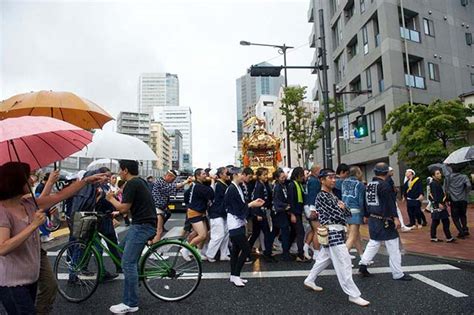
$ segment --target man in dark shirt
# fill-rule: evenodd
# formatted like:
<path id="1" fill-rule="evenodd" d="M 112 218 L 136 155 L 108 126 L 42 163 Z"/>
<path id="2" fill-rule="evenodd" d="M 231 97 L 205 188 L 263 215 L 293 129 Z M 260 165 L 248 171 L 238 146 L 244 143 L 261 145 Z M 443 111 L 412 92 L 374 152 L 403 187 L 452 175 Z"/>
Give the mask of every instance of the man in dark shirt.
<path id="1" fill-rule="evenodd" d="M 427 224 L 426 218 L 421 210 L 421 202 L 423 199 L 423 187 L 420 178 L 415 176 L 416 174 L 413 169 L 408 169 L 405 175 L 407 179 L 404 184 L 402 188 L 403 196 L 403 200 L 406 200 L 407 204 L 407 210 L 409 215 L 410 221 L 409 227 L 415 226 L 416 224 L 420 224 L 419 229 L 422 226 L 426 226 Z"/>
<path id="2" fill-rule="evenodd" d="M 117 201 L 111 191 L 107 195 L 107 200 L 122 214 L 130 213 L 133 220 L 129 230 L 124 240 L 121 245 L 124 249 L 122 259 L 122 266 L 124 274 L 124 290 L 122 303 L 109 307 L 112 313 L 120 314 L 138 311 L 138 261 L 145 245 L 148 240 L 155 236 L 157 220 L 153 198 L 146 181 L 139 177 L 138 161 L 122 160 L 119 162 L 120 170 L 119 174 L 122 179 L 127 180 L 123 193 L 122 202 Z"/>
<path id="3" fill-rule="evenodd" d="M 371 262 L 377 253 L 382 242 L 385 242 L 385 246 L 389 254 L 390 267 L 392 272 L 392 276 L 394 280 L 398 280 L 407 281 L 413 279 L 408 275 L 404 274 L 401 267 L 401 255 L 399 247 L 399 235 L 397 229 L 400 228 L 396 204 L 396 197 L 390 184 L 387 180 L 388 178 L 389 168 L 387 164 L 383 162 L 378 162 L 374 169 L 375 176 L 367 186 L 366 193 L 366 200 L 369 232 L 370 240 L 359 263 L 360 266 L 359 271 L 362 276 L 367 277 L 373 275 L 368 272 L 367 267 Z"/>

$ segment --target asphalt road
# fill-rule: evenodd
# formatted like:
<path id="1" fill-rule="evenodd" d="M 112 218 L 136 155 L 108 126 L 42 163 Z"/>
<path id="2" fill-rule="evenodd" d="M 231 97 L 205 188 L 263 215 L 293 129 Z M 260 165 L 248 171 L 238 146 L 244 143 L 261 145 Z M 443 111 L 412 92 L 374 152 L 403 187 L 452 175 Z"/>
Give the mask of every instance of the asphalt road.
<path id="1" fill-rule="evenodd" d="M 323 292 L 310 292 L 303 287 L 304 278 L 311 267 L 313 263 L 280 262 L 271 264 L 258 260 L 252 265 L 244 266 L 245 276 L 249 281 L 245 288 L 237 288 L 229 283 L 227 274 L 230 268 L 228 262 L 219 262 L 215 263 L 203 262 L 204 278 L 195 293 L 186 300 L 175 303 L 163 302 L 152 297 L 142 285 L 140 289 L 140 309 L 138 314 L 159 314 L 163 313 L 182 314 L 262 313 L 266 314 L 277 313 L 349 313 L 353 314 L 364 313 L 450 314 L 474 314 L 474 264 L 460 264 L 455 262 L 410 255 L 403 255 L 403 265 L 417 278 L 410 282 L 401 282 L 392 280 L 388 268 L 388 257 L 382 253 L 376 256 L 372 270 L 378 273 L 372 278 L 361 278 L 355 274 L 354 279 L 364 298 L 372 302 L 368 308 L 362 308 L 348 302 L 347 297 L 342 291 L 331 266 L 316 282 L 324 288 Z M 69 303 L 59 295 L 54 306 L 54 314 L 107 314 L 109 306 L 121 302 L 123 280 L 118 279 L 108 283 L 100 284 L 94 295 L 89 299 L 79 304 Z M 173 232 L 182 224 L 182 215 L 177 214 L 167 227 Z M 59 247 L 50 248 L 50 260 L 55 261 L 54 253 Z"/>

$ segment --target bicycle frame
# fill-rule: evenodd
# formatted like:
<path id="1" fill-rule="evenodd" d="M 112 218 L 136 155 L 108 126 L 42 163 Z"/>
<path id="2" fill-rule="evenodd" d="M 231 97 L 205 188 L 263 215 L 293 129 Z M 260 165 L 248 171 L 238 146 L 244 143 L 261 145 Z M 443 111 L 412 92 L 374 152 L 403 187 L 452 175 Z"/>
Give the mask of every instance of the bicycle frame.
<path id="1" fill-rule="evenodd" d="M 83 258 L 87 258 L 89 255 L 89 251 L 94 251 L 98 258 L 101 277 L 103 276 L 105 271 L 104 266 L 104 261 L 103 257 L 97 249 L 99 247 L 108 254 L 108 255 L 116 265 L 121 265 L 121 258 L 114 255 L 101 241 L 103 239 L 107 245 L 110 245 L 116 249 L 121 254 L 123 254 L 124 249 L 109 239 L 101 233 L 95 230 L 92 237 L 86 244 L 86 248 L 84 252 Z M 145 244 L 145 248 L 149 248 L 147 249 L 158 247 L 164 243 L 168 243 L 183 244 L 188 245 L 188 249 L 199 257 L 201 256 L 196 249 L 188 244 L 185 239 L 176 239 L 174 240 L 165 238 L 156 243 L 152 245 Z M 163 257 L 160 253 L 157 253 L 161 263 L 163 263 L 163 269 L 159 275 L 167 273 L 168 268 L 171 268 L 171 266 Z M 139 259 L 138 265 L 141 267 L 143 256 Z M 142 278 L 146 276 L 145 274 L 139 274 L 139 278 Z M 157 276 L 156 271 L 152 275 Z M 80 264 L 84 263 L 81 260 Z"/>

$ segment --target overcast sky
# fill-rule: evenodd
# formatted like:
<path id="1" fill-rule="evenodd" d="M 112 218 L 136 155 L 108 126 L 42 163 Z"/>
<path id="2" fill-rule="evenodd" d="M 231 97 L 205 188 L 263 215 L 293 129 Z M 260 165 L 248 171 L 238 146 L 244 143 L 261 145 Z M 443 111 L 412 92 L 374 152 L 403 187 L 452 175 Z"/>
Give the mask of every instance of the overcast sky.
<path id="1" fill-rule="evenodd" d="M 210 161 L 213 167 L 230 164 L 234 161 L 236 135 L 231 131 L 236 129 L 236 91 L 235 80 L 246 72 L 249 65 L 264 61 L 279 65 L 283 62 L 275 49 L 263 47 L 248 47 L 239 45 L 240 39 L 254 42 L 291 45 L 300 48 L 288 54 L 288 65 L 310 65 L 314 50 L 307 45 L 312 25 L 306 21 L 309 0 L 167 0 L 141 1 L 14 1 L 0 0 L 0 99 L 5 99 L 15 94 L 45 89 L 70 91 L 94 101 L 115 116 L 122 110 L 137 110 L 138 76 L 144 72 L 166 72 L 178 74 L 180 82 L 180 106 L 191 106 L 193 117 L 193 164 L 197 167 L 207 166 Z M 308 70 L 289 71 L 289 84 L 307 85 L 310 94 L 315 78 Z M 114 128 L 109 122 L 107 128 Z"/>

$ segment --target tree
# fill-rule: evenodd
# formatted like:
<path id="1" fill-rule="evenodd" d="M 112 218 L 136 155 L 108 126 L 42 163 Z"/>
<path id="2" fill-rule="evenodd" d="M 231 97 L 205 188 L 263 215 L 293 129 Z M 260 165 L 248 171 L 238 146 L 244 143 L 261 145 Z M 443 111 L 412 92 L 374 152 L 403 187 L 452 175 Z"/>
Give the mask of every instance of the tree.
<path id="1" fill-rule="evenodd" d="M 312 111 L 304 105 L 303 101 L 305 97 L 307 87 L 286 87 L 284 90 L 284 96 L 281 101 L 281 105 L 280 109 L 288 122 L 287 126 L 291 141 L 295 143 L 297 147 L 295 151 L 299 154 L 301 154 L 301 158 L 299 158 L 300 165 L 305 166 L 309 159 L 309 155 L 316 150 L 318 141 L 322 138 L 321 126 L 324 120 L 322 114 L 315 118 Z"/>
<path id="2" fill-rule="evenodd" d="M 383 136 L 389 132 L 400 134 L 396 144 L 392 147 L 390 154 L 398 152 L 400 159 L 419 172 L 426 174 L 428 165 L 438 162 L 442 162 L 450 152 L 468 144 L 466 135 L 469 130 L 474 130 L 473 123 L 470 124 L 467 118 L 474 115 L 474 107 L 472 104 L 466 107 L 458 100 L 445 101 L 437 100 L 430 105 L 412 104 L 405 104 L 392 111 L 388 116 L 387 121 L 382 131 Z"/>

